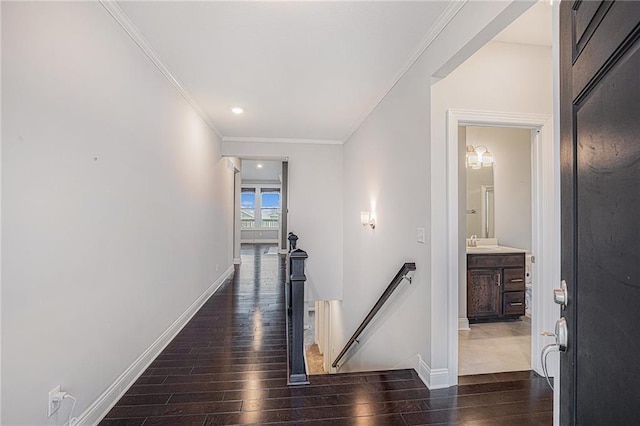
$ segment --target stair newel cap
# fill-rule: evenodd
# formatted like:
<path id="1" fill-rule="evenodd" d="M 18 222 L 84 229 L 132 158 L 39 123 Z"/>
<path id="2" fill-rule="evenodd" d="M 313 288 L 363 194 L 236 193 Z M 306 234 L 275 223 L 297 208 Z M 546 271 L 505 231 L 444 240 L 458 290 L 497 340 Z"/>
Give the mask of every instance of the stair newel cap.
<path id="1" fill-rule="evenodd" d="M 290 253 L 291 265 L 291 274 L 290 276 L 293 283 L 306 281 L 306 277 L 304 273 L 304 265 L 305 261 L 308 257 L 308 255 L 305 251 L 300 249 L 296 249 Z"/>
<path id="2" fill-rule="evenodd" d="M 305 259 L 309 257 L 308 256 L 307 252 L 301 249 L 296 249 L 291 252 L 290 257 L 293 258 Z"/>

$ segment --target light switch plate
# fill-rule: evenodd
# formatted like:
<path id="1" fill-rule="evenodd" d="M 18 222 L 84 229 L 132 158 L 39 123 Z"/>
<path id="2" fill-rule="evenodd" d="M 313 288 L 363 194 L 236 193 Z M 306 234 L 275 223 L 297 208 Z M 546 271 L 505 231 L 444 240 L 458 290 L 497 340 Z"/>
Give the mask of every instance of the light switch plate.
<path id="1" fill-rule="evenodd" d="M 420 243 L 425 243 L 425 228 L 417 228 L 417 242 Z"/>

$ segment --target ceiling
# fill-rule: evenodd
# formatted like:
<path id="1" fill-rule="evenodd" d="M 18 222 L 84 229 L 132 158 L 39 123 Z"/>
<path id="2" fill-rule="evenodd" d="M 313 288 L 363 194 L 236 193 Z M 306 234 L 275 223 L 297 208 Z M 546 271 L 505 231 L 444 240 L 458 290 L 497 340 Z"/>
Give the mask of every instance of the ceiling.
<path id="1" fill-rule="evenodd" d="M 224 137 L 244 137 L 342 140 L 366 113 L 370 111 L 391 86 L 440 15 L 451 5 L 447 2 L 131 2 L 117 3 Z M 244 107 L 245 113 L 237 116 L 229 110 L 234 106 Z"/>
<path id="2" fill-rule="evenodd" d="M 552 8 L 548 0 L 546 1 L 540 1 L 529 9 L 493 39 L 495 41 L 535 45 L 548 46 L 552 46 Z"/>
<path id="3" fill-rule="evenodd" d="M 242 159 L 242 181 L 268 181 L 272 182 L 274 181 L 279 182 L 282 171 L 282 161 L 252 160 Z"/>
<path id="4" fill-rule="evenodd" d="M 120 1 L 115 16 L 146 53 L 225 140 L 244 139 L 267 141 L 309 140 L 341 144 L 356 128 L 427 45 L 443 23 L 442 16 L 450 16 L 456 4 L 450 1 L 346 2 L 182 2 Z M 529 10 L 540 9 L 530 19 L 523 16 L 521 25 L 513 30 L 507 29 L 497 37 L 501 41 L 545 43 L 537 29 L 545 10 L 540 4 Z M 235 106 L 243 107 L 244 113 L 236 116 L 231 110 Z"/>

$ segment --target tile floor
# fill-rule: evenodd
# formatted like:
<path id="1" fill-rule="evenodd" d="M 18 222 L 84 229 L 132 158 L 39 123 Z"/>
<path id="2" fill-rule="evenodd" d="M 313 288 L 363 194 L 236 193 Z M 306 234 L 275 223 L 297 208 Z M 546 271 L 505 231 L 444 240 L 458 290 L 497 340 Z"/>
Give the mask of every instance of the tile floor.
<path id="1" fill-rule="evenodd" d="M 469 331 L 459 331 L 459 376 L 467 375 L 527 370 L 531 370 L 531 327 L 530 318 L 523 317 L 522 321 L 518 321 L 471 324 Z"/>

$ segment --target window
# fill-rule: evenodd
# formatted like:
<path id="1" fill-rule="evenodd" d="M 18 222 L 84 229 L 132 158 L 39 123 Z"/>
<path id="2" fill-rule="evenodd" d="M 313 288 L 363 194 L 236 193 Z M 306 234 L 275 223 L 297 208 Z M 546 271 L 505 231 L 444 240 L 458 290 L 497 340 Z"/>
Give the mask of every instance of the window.
<path id="1" fill-rule="evenodd" d="M 256 193 L 255 195 L 256 188 L 241 188 L 241 229 L 250 229 L 256 227 L 255 215 Z"/>
<path id="2" fill-rule="evenodd" d="M 280 207 L 280 189 L 272 187 L 262 187 L 258 185 L 254 186 L 241 187 L 241 229 L 279 229 Z"/>
<path id="3" fill-rule="evenodd" d="M 261 227 L 275 229 L 279 228 L 279 218 L 280 196 L 280 189 L 276 188 L 261 188 L 261 209 L 260 207 L 261 215 L 260 214 L 261 222 Z"/>

